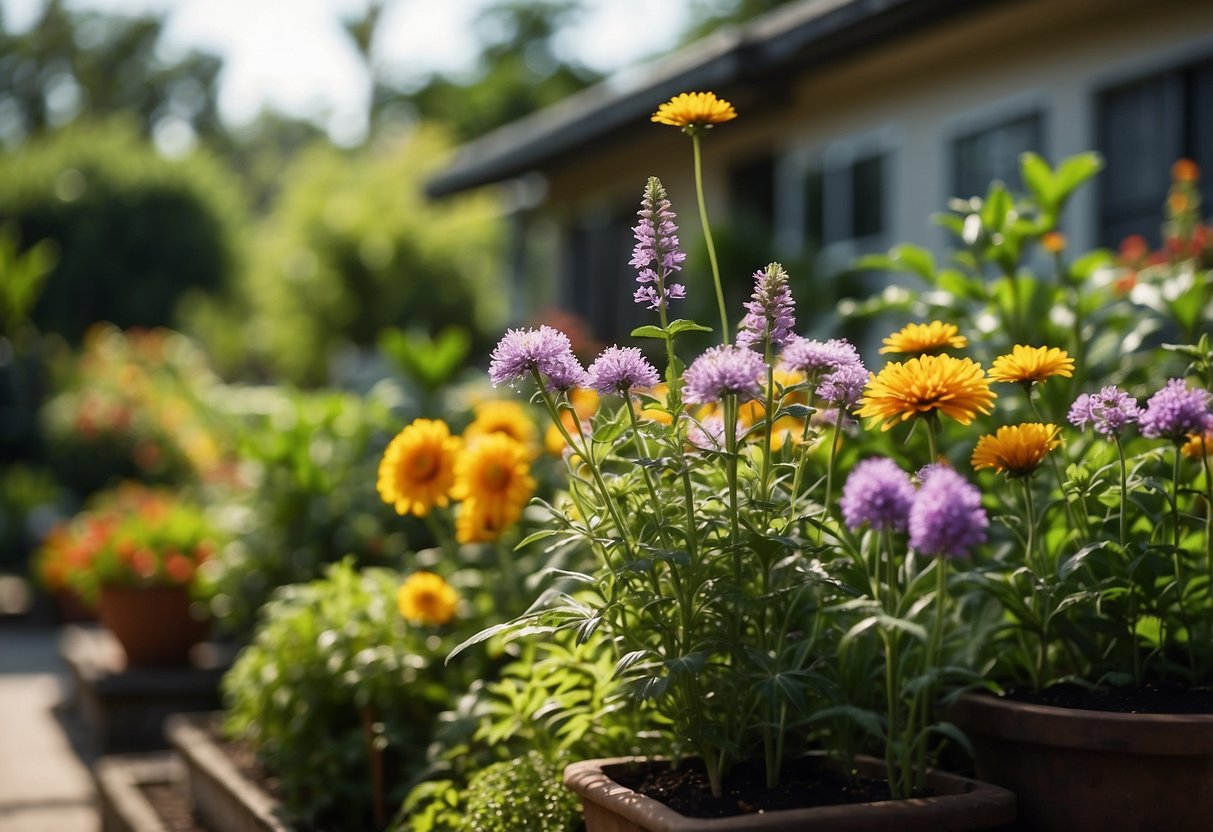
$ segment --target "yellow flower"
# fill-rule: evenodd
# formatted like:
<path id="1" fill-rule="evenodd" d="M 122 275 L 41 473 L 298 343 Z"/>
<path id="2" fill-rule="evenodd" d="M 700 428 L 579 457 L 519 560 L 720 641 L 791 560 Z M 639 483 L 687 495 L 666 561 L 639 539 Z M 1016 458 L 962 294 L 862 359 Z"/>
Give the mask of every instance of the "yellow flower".
<path id="1" fill-rule="evenodd" d="M 1183 454 L 1191 458 L 1200 460 L 1204 455 L 1213 455 L 1213 432 L 1206 432 L 1203 437 L 1198 434 L 1190 434 L 1187 441 L 1182 445 L 1181 450 Z"/>
<path id="2" fill-rule="evenodd" d="M 967 346 L 967 338 L 958 334 L 958 329 L 956 325 L 935 320 L 929 324 L 913 323 L 907 325 L 899 331 L 883 339 L 884 346 L 879 350 L 881 354 L 891 353 L 906 354 L 930 354 L 949 348 L 961 349 Z"/>
<path id="3" fill-rule="evenodd" d="M 475 527 L 492 533 L 494 539 L 520 517 L 524 507 L 534 493 L 535 483 L 529 472 L 529 455 L 525 447 L 504 434 L 491 434 L 466 447 L 456 462 L 453 497 L 464 502 L 457 520 L 457 538 L 462 542 L 471 542 L 472 528 L 469 523 L 475 522 Z M 462 536 L 459 520 L 464 520 Z"/>
<path id="4" fill-rule="evenodd" d="M 960 359 L 947 355 L 935 356 L 925 355 L 900 363 L 891 363 L 870 378 L 857 416 L 871 420 L 869 426 L 883 420 L 882 430 L 889 430 L 893 425 L 917 415 L 939 411 L 963 425 L 968 425 L 978 412 L 988 414 L 996 394 L 992 392 L 980 365 L 967 358 Z"/>
<path id="5" fill-rule="evenodd" d="M 439 420 L 416 419 L 396 436 L 387 447 L 378 469 L 377 490 L 384 502 L 393 505 L 398 514 L 410 513 L 424 517 L 433 506 L 446 506 L 455 481 L 454 470 L 455 462 L 461 443 L 458 437 L 452 437 L 446 424 Z"/>
<path id="6" fill-rule="evenodd" d="M 440 576 L 431 572 L 421 571 L 409 576 L 397 590 L 397 605 L 402 616 L 412 624 L 442 625 L 450 621 L 455 615 L 459 599 L 455 590 Z"/>
<path id="7" fill-rule="evenodd" d="M 720 99 L 712 92 L 681 93 L 660 105 L 657 112 L 652 115 L 651 121 L 682 128 L 708 126 L 728 121 L 736 118 L 737 114 L 732 104 L 726 100 Z"/>
<path id="8" fill-rule="evenodd" d="M 639 418 L 665 425 L 671 425 L 673 421 L 672 414 L 667 410 L 654 407 L 641 409 L 638 415 Z M 649 393 L 652 397 L 662 401 L 666 401 L 668 393 L 668 385 L 663 382 L 654 387 Z"/>
<path id="9" fill-rule="evenodd" d="M 598 393 L 592 389 L 576 387 L 570 393 L 570 400 L 574 413 L 565 410 L 561 410 L 561 422 L 567 432 L 575 436 L 577 432 L 577 419 L 584 421 L 590 419 L 598 409 L 600 398 Z M 557 426 L 553 424 L 548 426 L 545 436 L 545 448 L 551 455 L 559 457 L 565 448 L 564 438 Z"/>
<path id="10" fill-rule="evenodd" d="M 469 443 L 475 440 L 494 433 L 501 433 L 528 447 L 534 446 L 537 438 L 537 429 L 521 404 L 511 400 L 492 400 L 478 404 L 475 408 L 475 419 L 464 431 L 464 440 Z"/>
<path id="11" fill-rule="evenodd" d="M 1055 424 L 1023 423 L 1018 425 L 999 427 L 994 435 L 984 435 L 979 438 L 971 457 L 971 462 L 975 470 L 993 468 L 1000 473 L 1006 471 L 1009 477 L 1019 477 L 1032 473 L 1043 461 L 1049 452 L 1060 445 L 1059 429 Z"/>
<path id="12" fill-rule="evenodd" d="M 1072 377 L 1075 362 L 1068 355 L 1066 351 L 1055 347 L 1032 347 L 1021 345 L 1015 345 L 1011 353 L 995 358 L 989 372 L 989 380 L 997 382 L 1016 382 L 1028 384 L 1042 381 L 1054 375 Z"/>
<path id="13" fill-rule="evenodd" d="M 1065 249 L 1067 244 L 1067 238 L 1061 233 L 1056 231 L 1052 231 L 1044 234 L 1041 239 L 1041 244 L 1045 251 L 1054 255 L 1062 253 Z"/>

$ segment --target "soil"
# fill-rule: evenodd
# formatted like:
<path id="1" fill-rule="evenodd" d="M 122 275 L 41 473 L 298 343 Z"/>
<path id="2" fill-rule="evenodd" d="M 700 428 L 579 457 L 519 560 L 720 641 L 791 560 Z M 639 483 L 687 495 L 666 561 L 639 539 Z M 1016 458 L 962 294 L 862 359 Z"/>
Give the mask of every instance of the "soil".
<path id="1" fill-rule="evenodd" d="M 1006 692 L 1006 698 L 1022 703 L 1107 712 L 1152 714 L 1213 714 L 1213 688 L 1190 688 L 1178 683 L 1159 682 L 1136 688 L 1131 687 L 1090 689 L 1074 684 L 1058 684 L 1040 691 L 1014 689 Z"/>
<path id="2" fill-rule="evenodd" d="M 231 741 L 221 731 L 218 722 L 212 722 L 207 727 L 212 738 L 236 767 L 242 776 L 255 783 L 276 800 L 283 801 L 280 779 L 261 764 L 251 744 L 243 741 Z"/>
<path id="3" fill-rule="evenodd" d="M 733 768 L 725 779 L 723 796 L 712 797 L 705 768 L 699 760 L 685 760 L 677 770 L 667 762 L 654 761 L 606 767 L 606 774 L 622 785 L 663 803 L 683 815 L 700 818 L 727 817 L 771 811 L 889 800 L 891 796 L 886 782 L 857 777 L 849 779 L 822 758 L 807 757 L 785 763 L 776 789 L 766 789 L 765 768 L 761 763 L 744 763 Z"/>
<path id="4" fill-rule="evenodd" d="M 193 813 L 191 803 L 188 797 L 179 786 L 168 784 L 146 784 L 139 786 L 140 790 L 164 824 L 164 828 L 170 832 L 207 832 L 206 828 L 201 826 Z"/>

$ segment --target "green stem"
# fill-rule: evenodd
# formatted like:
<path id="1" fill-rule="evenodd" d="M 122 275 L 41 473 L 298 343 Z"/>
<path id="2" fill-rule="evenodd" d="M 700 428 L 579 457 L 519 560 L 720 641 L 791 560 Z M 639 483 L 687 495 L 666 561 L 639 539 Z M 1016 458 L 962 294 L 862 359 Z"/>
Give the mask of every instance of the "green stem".
<path id="1" fill-rule="evenodd" d="M 730 547 L 732 551 L 734 579 L 736 583 L 737 591 L 741 591 L 742 579 L 742 570 L 738 508 L 738 467 L 739 461 L 736 428 L 738 416 L 738 402 L 735 394 L 725 395 L 723 403 L 724 407 L 723 429 L 726 448 L 729 495 L 730 535 Z"/>
<path id="2" fill-rule="evenodd" d="M 1065 490 L 1065 479 L 1059 463 L 1056 456 L 1050 452 L 1048 456 L 1057 481 L 1059 492 L 1066 515 L 1071 536 L 1075 530 L 1082 532 L 1079 538 L 1073 538 L 1076 549 L 1081 547 L 1082 540 L 1090 538 L 1089 531 L 1085 521 L 1085 515 L 1079 514 L 1082 519 L 1081 523 L 1077 519 Z M 1026 382 L 1025 389 L 1027 399 L 1038 421 L 1042 424 L 1048 424 L 1041 414 L 1037 403 L 1032 394 L 1034 385 Z"/>
<path id="3" fill-rule="evenodd" d="M 761 472 L 761 494 L 764 502 L 770 502 L 770 463 L 773 423 L 775 416 L 773 355 L 769 336 L 765 341 L 764 355 L 766 366 L 766 378 L 765 419 L 763 442 L 763 462 Z"/>
<path id="4" fill-rule="evenodd" d="M 925 671 L 929 675 L 935 671 L 939 661 L 946 618 L 947 594 L 947 559 L 940 555 L 936 560 L 937 578 L 935 600 L 935 622 L 929 637 Z M 921 724 L 915 727 L 920 731 L 929 724 L 933 706 L 936 683 L 933 679 L 922 691 L 922 701 Z M 927 745 L 925 737 L 919 743 L 915 773 L 918 786 L 921 791 L 925 789 L 927 767 Z"/>
<path id="5" fill-rule="evenodd" d="M 845 415 L 845 410 L 839 406 L 837 418 L 833 426 L 830 439 L 831 445 L 827 459 L 827 469 L 825 499 L 821 525 L 818 530 L 819 534 L 818 541 L 820 545 L 824 531 L 825 520 L 830 516 L 832 504 L 832 488 L 840 435 Z"/>
<path id="6" fill-rule="evenodd" d="M 716 252 L 708 219 L 703 186 L 700 137 L 698 132 L 691 132 L 694 161 L 694 171 L 699 213 L 710 264 L 714 280 L 715 289 L 720 315 L 722 331 L 722 343 L 729 343 L 731 331 L 728 322 L 726 307 Z"/>
<path id="7" fill-rule="evenodd" d="M 1131 557 L 1127 549 L 1127 463 L 1123 447 L 1118 435 L 1113 434 L 1113 440 L 1117 449 L 1120 475 L 1119 541 L 1122 555 L 1131 561 Z M 1129 638 L 1135 687 L 1142 685 L 1142 672 L 1137 633 L 1138 627 L 1138 615 L 1136 583 L 1130 573 L 1128 590 L 1129 594 Z"/>
<path id="8" fill-rule="evenodd" d="M 1172 557 L 1176 583 L 1177 601 L 1181 620 L 1188 633 L 1186 644 L 1190 670 L 1196 671 L 1191 628 L 1191 621 L 1187 616 L 1184 595 L 1183 575 L 1180 559 L 1180 545 L 1181 539 L 1179 506 L 1178 501 L 1181 453 L 1180 448 L 1181 443 L 1175 442 L 1174 447 L 1172 474 L 1172 483 L 1171 502 L 1173 529 L 1173 548 Z"/>
<path id="9" fill-rule="evenodd" d="M 938 455 L 936 435 L 938 427 L 938 418 L 934 411 L 927 413 L 924 420 L 927 426 L 927 436 L 929 452 L 929 457 L 928 464 L 935 464 L 938 459 Z"/>

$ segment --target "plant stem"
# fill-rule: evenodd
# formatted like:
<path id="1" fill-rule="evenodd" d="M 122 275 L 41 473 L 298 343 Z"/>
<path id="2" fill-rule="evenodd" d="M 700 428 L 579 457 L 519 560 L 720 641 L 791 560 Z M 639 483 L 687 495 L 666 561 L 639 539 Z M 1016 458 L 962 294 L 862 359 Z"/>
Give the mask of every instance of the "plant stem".
<path id="1" fill-rule="evenodd" d="M 708 219 L 703 186 L 700 136 L 698 132 L 691 132 L 694 162 L 694 171 L 699 213 L 710 264 L 714 280 L 715 289 L 720 315 L 722 331 L 722 343 L 728 343 L 730 339 L 730 331 L 716 252 Z"/>
<path id="2" fill-rule="evenodd" d="M 383 830 L 387 823 L 384 789 L 384 763 L 382 754 L 376 743 L 375 716 L 370 706 L 363 706 L 360 711 L 367 751 L 372 794 L 372 808 L 373 822 L 376 830 Z"/>
<path id="3" fill-rule="evenodd" d="M 1040 620 L 1038 653 L 1035 685 L 1038 689 L 1046 678 L 1048 649 L 1047 638 L 1047 616 L 1046 605 L 1040 601 L 1041 591 L 1038 586 L 1045 582 L 1048 569 L 1047 556 L 1036 557 L 1036 515 L 1030 477 L 1024 475 L 1021 479 L 1024 494 L 1026 530 L 1025 551 L 1025 562 L 1031 564 L 1035 580 L 1033 597 L 1035 601 Z"/>
<path id="4" fill-rule="evenodd" d="M 766 369 L 765 421 L 763 440 L 763 462 L 761 472 L 761 494 L 764 502 L 770 502 L 770 461 L 773 426 L 775 411 L 774 371 L 771 340 L 768 336 L 765 340 L 764 354 Z"/>
<path id="5" fill-rule="evenodd" d="M 833 427 L 830 440 L 831 445 L 827 459 L 827 466 L 826 487 L 822 523 L 818 530 L 818 543 L 822 543 L 825 521 L 830 515 L 832 502 L 832 487 L 839 441 L 843 422 L 845 418 L 845 410 L 840 406 L 838 410 L 838 415 Z"/>
<path id="6" fill-rule="evenodd" d="M 1186 613 L 1180 556 L 1180 544 L 1181 540 L 1179 507 L 1178 502 L 1181 450 L 1179 441 L 1174 446 L 1171 501 L 1173 530 L 1173 548 L 1172 557 L 1175 576 L 1178 608 L 1183 626 L 1189 631 L 1186 645 L 1190 671 L 1196 671 L 1194 653 L 1192 642 L 1191 622 Z"/>
<path id="7" fill-rule="evenodd" d="M 1118 435 L 1113 434 L 1113 439 L 1118 453 L 1120 477 L 1120 498 L 1119 539 L 1122 555 L 1131 560 L 1130 554 L 1127 549 L 1127 463 L 1123 446 Z M 1133 666 L 1134 684 L 1139 687 L 1142 683 L 1142 672 L 1139 649 L 1137 641 L 1138 617 L 1136 583 L 1130 572 L 1129 581 L 1129 635 Z"/>

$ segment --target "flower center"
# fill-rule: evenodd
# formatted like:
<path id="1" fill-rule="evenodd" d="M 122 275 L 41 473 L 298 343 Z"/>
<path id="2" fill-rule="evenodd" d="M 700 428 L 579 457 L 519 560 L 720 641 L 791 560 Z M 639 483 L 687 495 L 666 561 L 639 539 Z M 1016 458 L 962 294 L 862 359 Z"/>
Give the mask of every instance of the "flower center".
<path id="1" fill-rule="evenodd" d="M 484 470 L 483 481 L 488 489 L 499 492 L 505 490 L 510 478 L 510 473 L 507 467 L 499 463 L 494 462 L 488 465 Z"/>
<path id="2" fill-rule="evenodd" d="M 433 453 L 429 451 L 423 451 L 413 455 L 409 463 L 409 473 L 414 481 L 424 481 L 430 479 L 436 471 L 438 461 Z"/>

